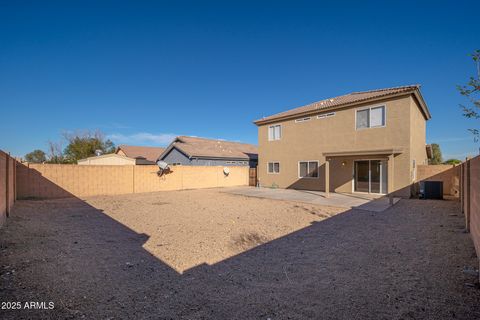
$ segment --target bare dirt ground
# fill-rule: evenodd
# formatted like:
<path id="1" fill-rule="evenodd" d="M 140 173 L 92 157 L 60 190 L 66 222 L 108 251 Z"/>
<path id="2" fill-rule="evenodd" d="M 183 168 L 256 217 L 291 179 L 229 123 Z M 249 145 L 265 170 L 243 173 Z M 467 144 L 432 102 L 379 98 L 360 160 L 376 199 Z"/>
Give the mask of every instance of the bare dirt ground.
<path id="1" fill-rule="evenodd" d="M 452 201 L 403 200 L 385 212 L 375 213 L 359 210 L 349 210 L 290 202 L 245 197 L 222 193 L 217 190 L 193 190 L 107 197 L 17 202 L 6 227 L 0 230 L 0 259 L 1 301 L 37 301 L 54 302 L 54 310 L 0 310 L 0 318 L 5 319 L 127 319 L 431 319 L 480 319 L 480 293 L 476 276 L 463 272 L 464 267 L 478 267 L 473 245 L 468 234 L 463 233 L 463 218 L 459 213 L 459 204 Z"/>

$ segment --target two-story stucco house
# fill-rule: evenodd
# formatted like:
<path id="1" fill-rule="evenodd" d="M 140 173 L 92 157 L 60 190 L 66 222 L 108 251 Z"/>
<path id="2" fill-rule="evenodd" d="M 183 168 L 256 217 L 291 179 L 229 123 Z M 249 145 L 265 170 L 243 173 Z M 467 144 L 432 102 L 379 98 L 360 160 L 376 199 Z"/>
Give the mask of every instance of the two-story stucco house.
<path id="1" fill-rule="evenodd" d="M 259 149 L 258 178 L 261 186 L 315 190 L 330 192 L 392 194 L 404 197 L 410 197 L 412 183 L 415 179 L 417 164 L 427 164 L 426 137 L 426 121 L 432 117 L 417 85 L 399 87 L 352 93 L 328 99 L 259 119 L 254 122 L 258 127 L 258 141 Z"/>

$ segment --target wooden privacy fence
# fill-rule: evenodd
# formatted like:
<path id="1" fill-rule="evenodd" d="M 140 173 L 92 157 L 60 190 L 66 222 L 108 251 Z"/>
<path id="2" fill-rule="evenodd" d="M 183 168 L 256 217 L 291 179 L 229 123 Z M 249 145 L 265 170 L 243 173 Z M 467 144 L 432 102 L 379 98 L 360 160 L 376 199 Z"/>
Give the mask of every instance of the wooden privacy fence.
<path id="1" fill-rule="evenodd" d="M 460 196 L 462 212 L 464 212 L 466 229 L 470 231 L 478 257 L 480 257 L 480 156 L 475 157 L 475 158 L 468 160 L 461 164 L 461 188 Z"/>
<path id="2" fill-rule="evenodd" d="M 160 177 L 156 174 L 159 168 L 155 165 L 127 165 L 123 166 L 109 165 L 88 166 L 47 164 L 34 164 L 26 165 L 17 163 L 17 191 L 19 199 L 38 198 L 46 199 L 68 197 L 72 196 L 81 197 L 99 195 L 110 195 L 134 193 L 175 190 L 206 188 L 249 185 L 249 167 L 229 167 L 228 175 L 223 172 L 224 167 L 216 166 L 172 166 L 171 171 Z"/>
<path id="3" fill-rule="evenodd" d="M 16 181 L 15 177 L 16 161 L 6 153 L 0 150 L 0 226 L 4 224 L 5 221 L 8 216 L 16 198 L 15 185 Z"/>
<path id="4" fill-rule="evenodd" d="M 257 169 L 256 167 L 254 168 L 250 168 L 249 171 L 249 186 L 256 186 L 257 184 Z"/>

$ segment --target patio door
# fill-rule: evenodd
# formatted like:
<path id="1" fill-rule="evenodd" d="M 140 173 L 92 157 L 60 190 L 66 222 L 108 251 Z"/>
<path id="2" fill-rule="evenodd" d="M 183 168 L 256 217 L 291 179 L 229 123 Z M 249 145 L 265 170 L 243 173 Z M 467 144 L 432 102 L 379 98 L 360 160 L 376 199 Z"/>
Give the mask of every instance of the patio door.
<path id="1" fill-rule="evenodd" d="M 386 161 L 382 160 L 363 160 L 359 161 L 355 161 L 354 166 L 354 192 L 360 192 L 386 194 L 387 192 L 387 165 Z"/>

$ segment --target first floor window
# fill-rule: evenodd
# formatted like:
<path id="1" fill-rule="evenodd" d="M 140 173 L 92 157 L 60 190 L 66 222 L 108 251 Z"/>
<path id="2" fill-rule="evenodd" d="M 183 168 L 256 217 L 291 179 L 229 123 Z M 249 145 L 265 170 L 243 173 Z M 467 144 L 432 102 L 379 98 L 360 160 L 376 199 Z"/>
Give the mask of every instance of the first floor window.
<path id="1" fill-rule="evenodd" d="M 317 178 L 318 176 L 318 161 L 300 161 L 299 164 L 299 177 L 302 178 L 310 177 L 311 178 Z"/>
<path id="2" fill-rule="evenodd" d="M 279 162 L 269 162 L 268 165 L 268 173 L 279 173 L 280 169 L 280 165 Z"/>

